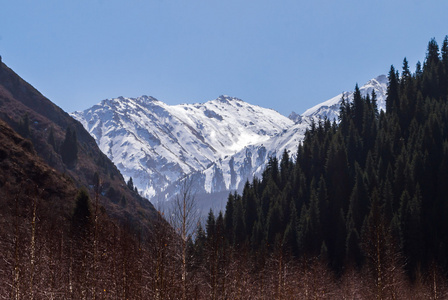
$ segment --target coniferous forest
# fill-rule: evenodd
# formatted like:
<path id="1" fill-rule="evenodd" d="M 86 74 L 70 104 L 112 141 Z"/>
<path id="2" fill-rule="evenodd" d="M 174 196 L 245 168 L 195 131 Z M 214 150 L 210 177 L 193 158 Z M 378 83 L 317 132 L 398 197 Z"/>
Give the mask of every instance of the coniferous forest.
<path id="1" fill-rule="evenodd" d="M 338 123 L 322 120 L 312 124 L 298 150 L 294 161 L 286 151 L 280 161 L 272 156 L 261 178 L 247 182 L 241 195 L 230 194 L 224 214 L 216 216 L 210 211 L 204 234 L 200 228 L 193 252 L 200 258 L 205 244 L 217 248 L 214 255 L 227 254 L 226 247 L 240 253 L 246 253 L 256 276 L 268 276 L 273 258 L 278 268 L 275 279 L 279 289 L 273 294 L 288 299 L 295 294 L 284 294 L 283 287 L 315 293 L 295 285 L 294 280 L 304 283 L 301 277 L 317 272 L 312 280 L 322 280 L 326 273 L 314 268 L 322 268 L 335 277 L 329 281 L 342 283 L 350 276 L 354 275 L 364 298 L 393 299 L 404 297 L 403 291 L 425 284 L 432 292 L 423 297 L 439 298 L 444 293 L 448 262 L 448 39 L 446 37 L 440 50 L 434 38 L 429 42 L 424 64 L 417 63 L 415 72 L 411 73 L 407 60 L 403 61 L 401 72 L 392 66 L 390 70 L 386 112 L 378 111 L 375 93 L 363 97 L 356 85 L 353 103 L 342 101 Z M 325 283 L 318 283 L 319 297 L 336 297 L 327 295 L 332 288 L 325 288 Z"/>
<path id="2" fill-rule="evenodd" d="M 33 184 L 24 184 L 21 192 L 14 186 L 8 186 L 16 196 L 2 201 L 0 237 L 0 299 L 447 299 L 448 293 L 448 36 L 440 48 L 433 38 L 429 43 L 423 64 L 418 63 L 412 73 L 405 58 L 400 70 L 390 68 L 386 111 L 378 111 L 375 93 L 363 97 L 356 85 L 353 102 L 342 100 L 339 121 L 319 120 L 312 124 L 294 155 L 284 152 L 280 161 L 272 157 L 261 177 L 246 183 L 243 192 L 230 194 L 224 211 L 215 213 L 211 210 L 205 222 L 195 222 L 194 194 L 186 183 L 173 211 L 158 214 L 149 227 L 137 229 L 112 221 L 99 203 L 101 178 L 95 175 L 90 190 L 81 189 L 60 208 L 50 207 Z M 115 205 L 126 206 L 124 198 Z M 74 164 L 77 160 L 67 157 L 68 163 Z M 57 219 L 48 216 L 59 213 Z"/>

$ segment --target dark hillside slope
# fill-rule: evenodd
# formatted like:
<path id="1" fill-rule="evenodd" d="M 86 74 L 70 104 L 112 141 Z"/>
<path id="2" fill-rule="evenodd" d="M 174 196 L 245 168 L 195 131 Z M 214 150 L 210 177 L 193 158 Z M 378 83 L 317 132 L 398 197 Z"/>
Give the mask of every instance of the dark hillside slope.
<path id="1" fill-rule="evenodd" d="M 155 216 L 155 210 L 148 200 L 142 198 L 134 191 L 128 189 L 121 174 L 115 166 L 100 150 L 93 139 L 80 123 L 75 120 L 21 78 L 4 64 L 0 63 L 0 119 L 2 119 L 25 138 L 29 139 L 37 153 L 47 164 L 74 181 L 76 187 L 92 187 L 94 175 L 97 171 L 102 184 L 100 203 L 106 208 L 107 213 L 117 219 L 121 223 L 129 223 L 136 229 L 142 226 L 147 227 Z"/>
<path id="2" fill-rule="evenodd" d="M 151 274 L 155 274 L 154 267 L 154 243 L 160 249 L 161 241 L 153 236 L 162 235 L 164 244 L 170 231 L 166 222 L 158 222 L 151 220 L 152 229 L 159 228 L 150 232 L 142 230 L 142 234 L 136 237 L 135 232 L 129 232 L 130 226 L 120 226 L 105 213 L 104 207 L 97 204 L 96 197 L 90 198 L 84 188 L 78 189 L 77 184 L 68 174 L 62 174 L 45 163 L 37 154 L 31 142 L 18 134 L 4 121 L 0 120 L 0 299 L 109 299 L 122 297 L 126 299 L 154 299 L 144 287 L 151 286 L 151 277 L 142 277 L 143 266 Z"/>
<path id="3" fill-rule="evenodd" d="M 32 189 L 37 189 L 40 194 L 40 198 L 44 199 L 48 203 L 64 202 L 62 206 L 73 201 L 68 200 L 70 199 L 74 201 L 77 189 L 73 181 L 67 176 L 61 176 L 61 174 L 50 167 L 37 155 L 30 141 L 20 136 L 4 122 L 0 119 L 0 170 L 0 193 L 3 203 L 14 201 L 17 195 L 24 194 L 28 188 Z"/>

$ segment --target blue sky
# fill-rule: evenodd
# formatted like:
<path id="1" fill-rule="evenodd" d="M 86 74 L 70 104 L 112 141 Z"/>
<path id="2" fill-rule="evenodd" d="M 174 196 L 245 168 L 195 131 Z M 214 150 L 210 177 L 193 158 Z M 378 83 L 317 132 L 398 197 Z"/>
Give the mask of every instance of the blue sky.
<path id="1" fill-rule="evenodd" d="M 0 53 L 4 62 L 51 100 L 67 111 L 86 109 L 104 99 L 121 96 L 135 97 L 148 94 L 170 104 L 205 102 L 224 94 L 234 96 L 250 103 L 274 109 L 287 116 L 292 110 L 299 113 L 346 90 L 352 90 L 356 83 L 362 84 L 378 75 L 387 73 L 391 64 L 400 69 L 405 56 L 413 67 L 417 61 L 424 59 L 428 41 L 433 37 L 441 44 L 448 31 L 448 1 L 398 1 L 390 0 L 367 1 L 235 0 L 217 1 L 211 0 L 16 0 L 3 2 L 0 9 Z"/>

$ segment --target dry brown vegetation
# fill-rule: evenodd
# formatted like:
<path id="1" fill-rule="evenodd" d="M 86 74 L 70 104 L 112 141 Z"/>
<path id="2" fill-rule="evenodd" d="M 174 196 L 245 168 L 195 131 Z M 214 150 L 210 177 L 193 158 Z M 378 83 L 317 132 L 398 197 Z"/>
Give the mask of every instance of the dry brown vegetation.
<path id="1" fill-rule="evenodd" d="M 92 186 L 93 175 L 97 172 L 102 179 L 103 192 L 99 199 L 102 206 L 106 209 L 107 213 L 117 221 L 122 223 L 131 222 L 135 228 L 150 227 L 151 220 L 156 217 L 156 211 L 149 201 L 140 197 L 137 193 L 128 189 L 122 176 L 116 167 L 100 150 L 95 141 L 79 122 L 75 120 L 45 97 L 10 69 L 4 63 L 0 63 L 0 118 L 23 137 L 30 148 L 34 149 L 35 153 L 40 157 L 41 161 L 73 182 L 76 188 Z M 69 166 L 63 162 L 61 148 L 68 128 L 75 132 L 77 137 L 77 162 Z"/>

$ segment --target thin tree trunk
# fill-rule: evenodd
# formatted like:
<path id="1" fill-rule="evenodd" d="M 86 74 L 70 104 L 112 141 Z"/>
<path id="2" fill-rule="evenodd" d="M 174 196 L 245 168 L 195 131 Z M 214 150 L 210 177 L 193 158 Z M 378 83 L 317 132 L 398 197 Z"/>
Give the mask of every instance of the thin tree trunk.
<path id="1" fill-rule="evenodd" d="M 29 286 L 30 292 L 29 290 L 30 296 L 29 294 L 30 299 L 34 299 L 34 278 L 35 256 L 35 244 L 36 222 L 36 215 L 38 196 L 38 189 L 36 186 L 36 194 L 34 198 L 33 196 L 33 207 L 32 214 L 31 231 L 30 252 L 30 275 Z"/>

